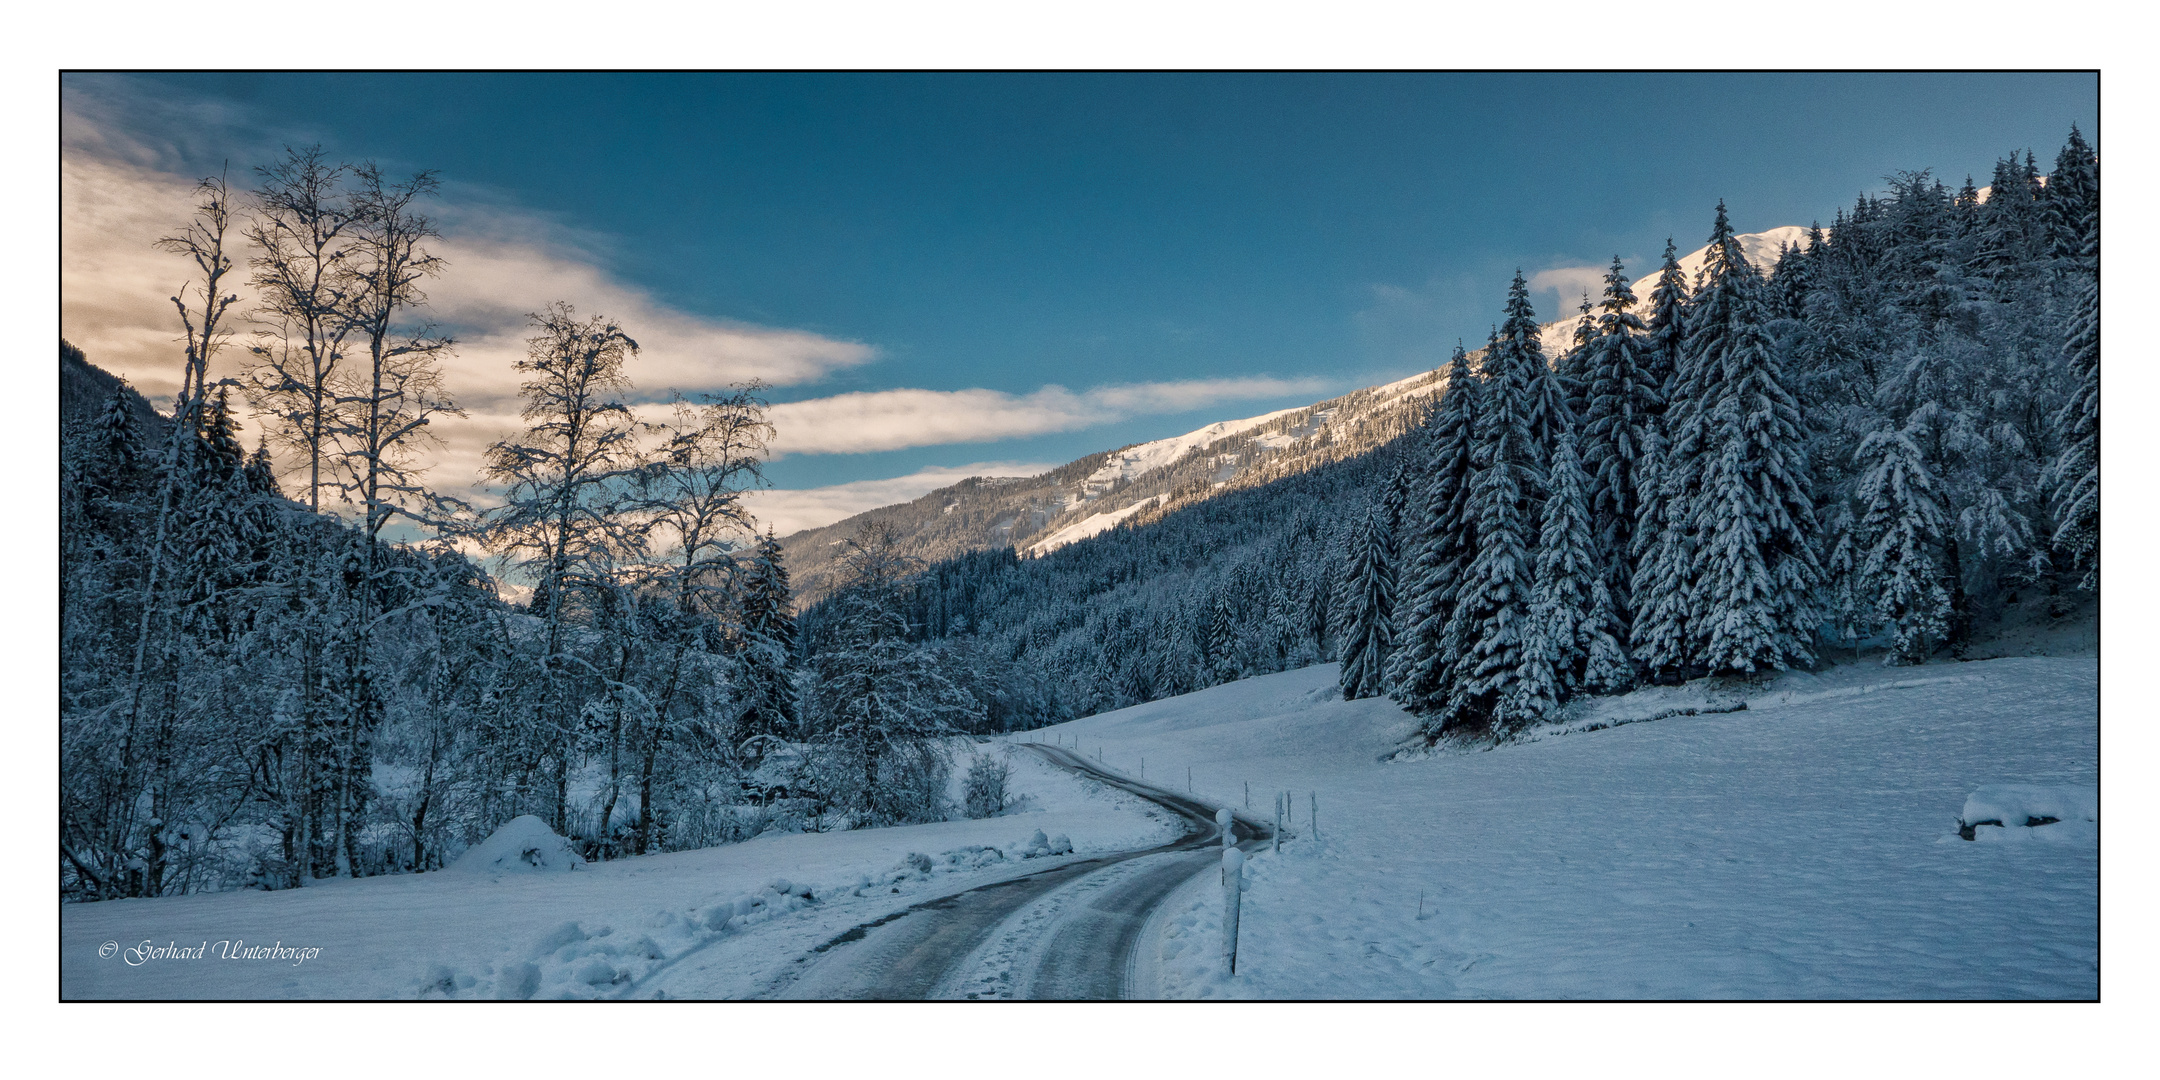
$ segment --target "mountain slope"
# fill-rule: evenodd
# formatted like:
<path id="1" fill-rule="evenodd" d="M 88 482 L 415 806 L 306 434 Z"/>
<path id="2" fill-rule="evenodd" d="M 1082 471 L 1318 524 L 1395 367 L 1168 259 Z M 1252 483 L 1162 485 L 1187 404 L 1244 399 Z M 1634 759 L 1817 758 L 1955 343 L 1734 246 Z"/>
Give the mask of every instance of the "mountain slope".
<path id="1" fill-rule="evenodd" d="M 1429 400 L 1444 387 L 1444 370 L 1436 368 L 1392 383 L 1361 389 L 1314 405 L 1210 424 L 1182 435 L 1092 454 L 1035 477 L 974 477 L 912 501 L 875 509 L 824 527 L 797 532 L 782 541 L 800 608 L 813 604 L 838 586 L 840 543 L 874 520 L 895 526 L 913 556 L 930 563 L 973 551 L 1010 546 L 1026 557 L 1040 556 L 1122 525 L 1141 526 L 1179 508 L 1229 491 L 1265 484 L 1380 447 L 1416 427 Z M 1788 226 L 1737 237 L 1751 263 L 1766 272 L 1782 245 L 1804 243 L 1805 228 Z M 1548 356 L 1558 356 L 1570 347 L 1577 318 L 1570 316 L 1544 325 L 1541 336 Z M 1706 260 L 1707 246 L 1678 260 L 1691 281 Z M 1648 315 L 1649 288 L 1638 287 L 1639 311 Z"/>

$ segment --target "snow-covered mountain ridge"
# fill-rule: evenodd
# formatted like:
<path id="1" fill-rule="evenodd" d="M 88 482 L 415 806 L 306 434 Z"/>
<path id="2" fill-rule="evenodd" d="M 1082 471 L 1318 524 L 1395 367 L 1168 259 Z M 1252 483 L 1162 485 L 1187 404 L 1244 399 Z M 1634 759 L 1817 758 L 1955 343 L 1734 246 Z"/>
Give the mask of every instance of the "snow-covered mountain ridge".
<path id="1" fill-rule="evenodd" d="M 800 606 L 817 602 L 837 585 L 839 542 L 872 520 L 892 523 L 918 558 L 931 562 L 978 550 L 1011 546 L 1024 557 L 1039 557 L 1122 525 L 1139 525 L 1226 491 L 1254 486 L 1373 450 L 1414 428 L 1428 399 L 1444 387 L 1444 368 L 1437 367 L 1394 382 L 1361 389 L 1313 405 L 1209 424 L 1180 435 L 1089 455 L 1033 478 L 977 477 L 930 493 L 914 501 L 875 509 L 831 525 L 796 533 L 782 540 Z M 1785 226 L 1736 237 L 1751 265 L 1766 272 L 1782 246 L 1805 243 L 1805 227 Z M 1570 349 L 1578 316 L 1572 313 L 1543 325 L 1540 336 L 1548 357 Z M 1634 267 L 1639 314 L 1647 315 L 1656 266 Z M 1707 259 L 1707 246 L 1678 259 L 1691 283 Z"/>

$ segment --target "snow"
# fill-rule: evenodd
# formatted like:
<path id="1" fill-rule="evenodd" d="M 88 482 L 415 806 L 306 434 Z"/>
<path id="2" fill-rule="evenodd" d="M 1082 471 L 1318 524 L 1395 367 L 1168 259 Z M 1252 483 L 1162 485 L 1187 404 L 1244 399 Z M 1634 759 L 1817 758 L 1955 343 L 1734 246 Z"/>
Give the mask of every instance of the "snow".
<path id="1" fill-rule="evenodd" d="M 1101 534 L 1157 502 L 1151 498 L 1119 509 L 1095 514 L 1058 530 L 1042 540 L 1030 545 L 1025 552 L 1026 556 L 1037 557 L 1047 554 L 1061 547 Z"/>
<path id="2" fill-rule="evenodd" d="M 1121 479 L 1128 480 L 1174 463 L 1193 450 L 1205 447 L 1223 439 L 1252 430 L 1280 417 L 1299 411 L 1300 407 L 1275 411 L 1246 419 L 1216 422 L 1182 435 L 1137 445 L 1110 453 L 1102 466 L 1086 479 L 1086 487 L 1107 486 Z"/>
<path id="3" fill-rule="evenodd" d="M 459 857 L 448 869 L 465 873 L 564 871 L 583 867 L 586 863 L 567 839 L 557 834 L 539 816 L 525 815 L 513 819 Z"/>
<path id="4" fill-rule="evenodd" d="M 1986 823 L 1993 823 L 2008 828 L 2028 827 L 2052 818 L 2054 822 L 2097 822 L 2099 818 L 2099 799 L 2097 786 L 2069 785 L 1993 784 L 1977 788 L 1967 799 L 1959 816 L 1960 825 L 1967 828 Z"/>
<path id="5" fill-rule="evenodd" d="M 1386 699 L 1340 700 L 1334 664 L 1258 677 L 1014 737 L 1075 745 L 1113 767 L 1176 783 L 1190 766 L 1195 793 L 1218 804 L 1262 815 L 1277 791 L 1293 793 L 1287 842 L 1245 862 L 1237 976 L 1222 971 L 1220 875 L 1199 873 L 1152 916 L 1136 971 L 1144 993 L 1175 998 L 2090 998 L 2098 993 L 2097 661 L 2090 656 L 2009 658 L 1887 671 L 1872 664 L 1649 690 L 1585 703 L 1519 743 L 1403 751 L 1413 721 Z M 754 994 L 838 933 L 919 902 L 1084 855 L 1160 845 L 1180 829 L 1155 807 L 1013 752 L 1018 808 L 995 818 L 856 832 L 767 836 L 732 846 L 593 864 L 573 873 L 457 871 L 320 883 L 305 889 L 65 905 L 61 911 L 64 998 L 447 998 L 738 997 Z M 1080 916 L 1106 876 L 1142 872 L 1143 858 L 1043 896 L 979 948 L 1016 965 L 1057 921 Z M 99 957 L 100 944 L 207 947 L 211 959 Z M 1958 830 L 1981 811 L 2061 817 L 2056 825 Z M 244 947 L 321 950 L 305 962 L 213 962 Z M 493 860 L 542 836 L 519 824 L 474 850 Z M 1312 799 L 1329 825 L 1314 839 Z"/>
<path id="6" fill-rule="evenodd" d="M 62 910 L 62 994 L 66 998 L 475 998 L 652 996 L 737 997 L 748 995 L 801 955 L 851 927 L 926 899 L 1087 855 L 1160 845 L 1181 834 L 1182 825 L 1150 803 L 1048 766 L 1031 753 L 1014 752 L 1009 766 L 1019 805 L 998 817 L 863 831 L 762 836 L 740 844 L 591 864 L 574 873 L 435 873 L 327 881 L 289 892 L 250 891 L 66 905 Z M 217 962 L 220 941 L 321 949 L 307 964 Z M 122 946 L 208 943 L 209 960 L 127 963 L 123 955 L 98 956 L 108 940 Z"/>
<path id="7" fill-rule="evenodd" d="M 2015 782 L 2066 798 L 2065 786 L 2089 793 L 2099 766 L 2095 659 L 2028 657 L 1906 668 L 1898 678 L 1870 663 L 1752 681 L 1661 688 L 1604 700 L 1519 744 L 1398 754 L 1412 720 L 1385 699 L 1339 700 L 1334 664 L 1264 676 L 1068 723 L 1049 734 L 1100 748 L 1112 766 L 1145 755 L 1155 775 L 1193 774 L 1197 794 L 1240 807 L 1246 781 L 1263 812 L 1274 791 L 1292 790 L 1297 811 L 1280 854 L 1256 852 L 1247 865 L 1237 977 L 1220 971 L 1221 899 L 1213 873 L 1189 882 L 1161 910 L 1155 950 L 1141 965 L 1159 996 L 1178 998 L 2089 998 L 2098 996 L 2098 824 L 1979 830 L 1980 844 L 1961 840 L 1957 823 L 1970 795 Z M 1310 839 L 1309 792 L 1329 821 L 1321 841 Z M 1636 721 L 1591 730 L 1600 718 Z"/>
<path id="8" fill-rule="evenodd" d="M 1762 232 L 1739 234 L 1734 236 L 1750 266 L 1766 275 L 1775 264 L 1781 245 L 1805 247 L 1808 228 L 1800 226 L 1779 226 Z M 1558 358 L 1572 349 L 1580 314 L 1574 306 L 1579 300 L 1568 297 L 1566 316 L 1540 326 L 1540 345 L 1549 360 Z M 1637 297 L 1636 314 L 1646 319 L 1652 314 L 1651 293 L 1661 266 L 1655 259 L 1643 264 L 1626 267 L 1631 287 Z M 1691 289 L 1708 256 L 1709 247 L 1705 245 L 1676 260 Z M 1600 296 L 1594 291 L 1590 297 L 1593 305 L 1599 302 Z"/>

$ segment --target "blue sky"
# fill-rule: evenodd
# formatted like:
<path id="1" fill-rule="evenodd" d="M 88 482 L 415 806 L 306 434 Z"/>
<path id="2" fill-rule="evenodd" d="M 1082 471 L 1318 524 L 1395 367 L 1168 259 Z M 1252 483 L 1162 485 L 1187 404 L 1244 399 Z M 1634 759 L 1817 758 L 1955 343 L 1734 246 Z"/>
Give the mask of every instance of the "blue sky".
<path id="1" fill-rule="evenodd" d="M 532 275 L 528 308 L 591 284 L 595 302 L 634 295 L 653 318 L 680 319 L 680 348 L 722 347 L 696 333 L 738 328 L 782 360 L 723 364 L 707 375 L 765 373 L 803 426 L 865 427 L 829 403 L 876 404 L 881 422 L 906 428 L 911 410 L 1010 417 L 975 429 L 951 417 L 912 444 L 859 452 L 787 452 L 770 470 L 778 487 L 801 490 L 993 461 L 1045 463 L 1306 401 L 1439 365 L 1455 338 L 1482 339 L 1512 272 L 1601 265 L 1617 252 L 1639 273 L 1672 234 L 1684 251 L 1700 245 L 1720 197 L 1742 232 L 1824 219 L 1896 170 L 1931 168 L 1953 185 L 2011 150 L 2033 149 L 2046 168 L 2071 124 L 2096 130 L 2098 83 L 2091 75 L 465 75 L 73 76 L 64 82 L 63 159 L 173 177 L 261 161 L 282 142 L 321 141 L 332 154 L 442 172 L 446 236 L 502 253 L 524 243 L 579 271 Z M 519 304 L 518 259 L 507 256 L 488 287 L 504 294 L 492 307 L 468 296 L 454 314 Z M 68 244 L 92 244 L 92 227 L 70 205 Z M 686 358 L 654 375 L 697 383 L 697 361 Z M 99 273 L 68 267 L 65 288 L 81 293 Z M 1551 291 L 1535 299 L 1546 318 L 1560 305 Z M 836 435 L 811 449 L 858 446 Z"/>

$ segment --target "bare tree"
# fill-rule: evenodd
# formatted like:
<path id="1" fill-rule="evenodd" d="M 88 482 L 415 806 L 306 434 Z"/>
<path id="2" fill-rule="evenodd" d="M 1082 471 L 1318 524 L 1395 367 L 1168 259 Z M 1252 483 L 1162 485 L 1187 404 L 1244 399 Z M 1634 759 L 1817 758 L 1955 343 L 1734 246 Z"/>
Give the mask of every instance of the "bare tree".
<path id="1" fill-rule="evenodd" d="M 365 348 L 365 368 L 345 373 L 327 426 L 334 448 L 335 485 L 345 501 L 362 511 L 358 580 L 348 617 L 338 628 L 345 706 L 339 758 L 340 781 L 332 805 L 334 856 L 340 873 L 357 873 L 355 826 L 372 786 L 372 739 L 384 712 L 376 681 L 374 633 L 384 617 L 385 567 L 381 538 L 384 528 L 399 515 L 422 521 L 429 498 L 415 454 L 416 447 L 435 441 L 428 427 L 436 414 L 464 415 L 443 391 L 438 363 L 454 344 L 425 324 L 410 329 L 400 320 L 427 302 L 419 283 L 440 272 L 442 261 L 424 246 L 439 233 L 415 205 L 439 188 L 432 173 L 424 171 L 403 182 L 390 182 L 373 162 L 356 166 L 350 208 L 351 246 L 345 254 L 345 286 L 336 311 L 356 348 Z"/>
<path id="2" fill-rule="evenodd" d="M 202 423 L 210 362 L 231 336 L 223 319 L 238 297 L 221 290 L 233 264 L 224 247 L 232 219 L 230 194 L 223 176 L 200 180 L 196 212 L 182 232 L 157 240 L 157 247 L 185 257 L 200 276 L 192 298 L 186 285 L 172 299 L 184 328 L 185 363 L 163 459 L 157 497 L 157 519 L 142 594 L 120 757 L 123 802 L 113 817 L 107 842 L 115 852 L 130 849 L 138 805 L 147 805 L 147 855 L 130 892 L 153 895 L 161 891 L 166 852 L 159 827 L 176 780 L 172 741 L 176 726 L 178 661 L 174 605 L 169 600 L 168 574 L 177 557 L 174 533 L 181 483 L 191 462 Z M 154 680 L 160 692 L 149 717 L 145 716 L 145 692 Z"/>
<path id="3" fill-rule="evenodd" d="M 569 303 L 558 302 L 528 317 L 538 333 L 527 340 L 528 356 L 516 366 L 530 377 L 521 387 L 527 431 L 488 448 L 484 479 L 502 486 L 504 503 L 486 519 L 480 534 L 534 582 L 530 611 L 544 623 L 537 729 L 554 784 L 552 826 L 561 832 L 566 826 L 568 777 L 578 735 L 566 680 L 580 660 L 568 654 L 566 636 L 573 590 L 614 584 L 612 548 L 624 538 L 623 489 L 637 472 L 637 423 L 620 397 L 632 387 L 621 368 L 639 347 L 615 322 L 599 316 L 580 321 Z"/>
<path id="4" fill-rule="evenodd" d="M 327 163 L 318 145 L 288 152 L 284 161 L 257 169 L 262 184 L 252 192 L 256 218 L 245 232 L 256 248 L 250 281 L 261 299 L 253 358 L 247 376 L 250 403 L 261 414 L 274 420 L 266 434 L 301 461 L 308 507 L 319 511 L 337 398 L 332 382 L 354 323 L 345 300 L 358 286 L 353 259 L 355 213 L 341 186 L 349 167 Z"/>
<path id="5" fill-rule="evenodd" d="M 754 381 L 696 404 L 677 396 L 672 403 L 672 419 L 658 425 L 661 438 L 636 475 L 633 506 L 648 544 L 659 552 L 655 577 L 672 608 L 666 629 L 674 639 L 667 666 L 643 724 L 627 734 L 640 751 L 639 780 L 640 815 L 634 845 L 640 854 L 650 845 L 654 784 L 659 753 L 676 732 L 675 710 L 691 651 L 718 622 L 735 618 L 737 553 L 756 539 L 755 522 L 742 502 L 743 491 L 764 484 L 762 466 L 774 428 L 766 418 L 763 384 Z M 617 796 L 620 724 L 610 732 L 611 781 L 601 821 L 605 829 Z"/>
<path id="6" fill-rule="evenodd" d="M 250 281 L 261 299 L 251 363 L 245 377 L 251 405 L 267 421 L 265 435 L 294 457 L 305 486 L 304 503 L 319 513 L 340 414 L 338 377 L 346 342 L 356 325 L 349 299 L 361 287 L 353 258 L 357 229 L 353 201 L 342 186 L 350 167 L 327 162 L 319 146 L 287 150 L 285 160 L 257 169 L 260 184 L 252 193 L 256 217 L 245 232 L 256 248 Z M 291 576 L 296 600 L 308 613 L 299 626 L 299 702 L 289 757 L 297 774 L 291 783 L 276 785 L 286 803 L 286 849 L 293 853 L 294 886 L 313 878 L 315 833 L 320 829 L 326 795 L 322 786 L 337 783 L 336 752 L 327 735 L 322 680 L 329 599 L 320 587 L 322 575 L 305 570 Z"/>

